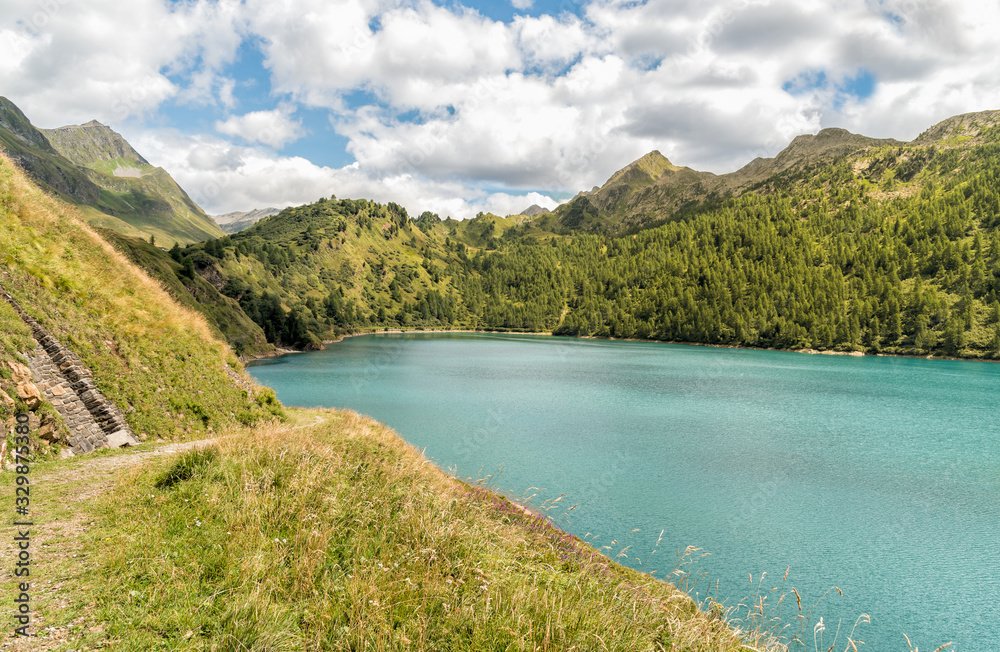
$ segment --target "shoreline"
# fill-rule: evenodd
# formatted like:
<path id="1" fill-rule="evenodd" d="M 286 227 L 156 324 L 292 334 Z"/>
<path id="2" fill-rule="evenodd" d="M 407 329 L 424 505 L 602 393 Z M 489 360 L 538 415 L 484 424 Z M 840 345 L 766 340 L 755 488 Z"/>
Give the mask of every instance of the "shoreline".
<path id="1" fill-rule="evenodd" d="M 858 357 L 889 357 L 997 363 L 1000 359 L 993 359 L 982 357 L 959 357 L 931 354 L 897 353 L 821 350 L 809 348 L 797 349 L 709 343 L 632 338 L 623 338 L 575 335 L 556 335 L 550 332 L 519 331 L 487 329 L 427 329 L 377 328 L 342 334 L 334 339 L 321 341 L 324 346 L 339 343 L 349 338 L 367 335 L 392 334 L 420 334 L 471 333 L 545 336 L 555 338 L 633 342 L 637 342 L 745 350 L 776 351 L 814 355 Z M 280 357 L 285 355 L 310 352 L 306 350 L 278 348 L 274 351 L 240 360 L 245 365 L 260 360 Z"/>
<path id="2" fill-rule="evenodd" d="M 560 337 L 548 332 L 509 331 L 495 330 L 461 329 L 416 329 L 386 328 L 384 329 L 374 329 L 340 335 L 336 339 L 323 341 L 323 345 L 339 343 L 348 338 L 366 335 L 393 334 L 413 334 L 430 333 L 434 334 L 453 333 L 477 333 L 498 334 L 521 335 L 539 335 L 553 337 Z"/>

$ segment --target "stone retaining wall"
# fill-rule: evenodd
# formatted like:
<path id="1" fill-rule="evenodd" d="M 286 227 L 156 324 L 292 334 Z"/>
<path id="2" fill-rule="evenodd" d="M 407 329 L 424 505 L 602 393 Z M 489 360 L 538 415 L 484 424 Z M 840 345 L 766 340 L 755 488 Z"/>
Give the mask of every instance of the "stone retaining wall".
<path id="1" fill-rule="evenodd" d="M 21 318 L 31 329 L 37 344 L 35 350 L 26 354 L 36 384 L 46 400 L 52 404 L 65 421 L 70 431 L 69 442 L 72 451 L 76 454 L 88 453 L 98 448 L 116 448 L 139 443 L 120 410 L 95 387 L 89 371 L 78 357 L 59 343 L 45 328 L 24 312 L 14 299 L 0 287 L 0 296 L 12 306 Z"/>

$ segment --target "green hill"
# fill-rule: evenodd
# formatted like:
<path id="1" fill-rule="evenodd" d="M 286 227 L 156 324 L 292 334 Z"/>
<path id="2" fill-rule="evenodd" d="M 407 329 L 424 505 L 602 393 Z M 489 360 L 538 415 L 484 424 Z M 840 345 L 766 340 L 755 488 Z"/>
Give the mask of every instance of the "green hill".
<path id="1" fill-rule="evenodd" d="M 0 145 L 40 186 L 63 200 L 76 204 L 89 224 L 113 229 L 122 233 L 148 239 L 152 235 L 161 246 L 169 246 L 176 242 L 184 244 L 221 236 L 223 232 L 190 198 L 163 169 L 151 166 L 117 133 L 96 121 L 80 126 L 71 126 L 50 130 L 37 130 L 18 108 L 5 98 L 0 97 Z"/>
<path id="2" fill-rule="evenodd" d="M 153 438 L 183 436 L 240 423 L 254 423 L 271 415 L 273 392 L 252 387 L 229 348 L 215 337 L 201 316 L 174 303 L 165 291 L 82 222 L 72 207 L 40 192 L 6 156 L 0 155 L 0 284 L 24 310 L 81 359 L 92 373 L 95 386 L 122 411 L 133 430 Z M 6 325 L 0 343 L 0 376 L 11 378 L 5 361 L 24 361 L 22 355 L 34 346 L 28 331 L 6 303 L 1 302 L 0 319 Z"/>
<path id="3" fill-rule="evenodd" d="M 247 317 L 235 300 L 220 293 L 218 288 L 200 275 L 191 273 L 181 264 L 166 252 L 144 240 L 127 236 L 109 229 L 98 229 L 101 236 L 127 256 L 136 265 L 143 269 L 163 286 L 178 303 L 202 314 L 217 336 L 227 341 L 237 355 L 251 357 L 274 352 L 274 346 L 268 343 L 261 328 Z"/>
<path id="4" fill-rule="evenodd" d="M 1000 274 L 1000 203 L 996 180 L 1000 173 L 998 112 L 956 117 L 931 129 L 911 144 L 866 138 L 836 128 L 797 138 L 774 159 L 758 160 L 731 175 L 709 175 L 678 167 L 655 152 L 616 173 L 603 187 L 581 195 L 549 214 L 500 218 L 486 213 L 464 223 L 425 213 L 412 221 L 400 207 L 359 200 L 327 200 L 282 211 L 235 235 L 173 252 L 238 303 L 273 343 L 309 348 L 344 331 L 377 328 L 480 328 L 747 346 L 994 358 L 1000 355 Z"/>

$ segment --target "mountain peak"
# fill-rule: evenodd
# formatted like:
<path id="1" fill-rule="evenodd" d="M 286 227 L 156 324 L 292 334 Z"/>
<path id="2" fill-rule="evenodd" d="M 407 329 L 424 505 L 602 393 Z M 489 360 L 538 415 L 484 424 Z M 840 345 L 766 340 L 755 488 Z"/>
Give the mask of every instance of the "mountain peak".
<path id="1" fill-rule="evenodd" d="M 75 164 L 85 167 L 97 169 L 109 168 L 109 163 L 114 162 L 118 166 L 139 168 L 151 166 L 122 136 L 109 127 L 95 120 L 80 125 L 69 125 L 49 130 L 42 130 L 57 151 Z M 111 167 L 107 172 L 114 172 Z"/>
<path id="2" fill-rule="evenodd" d="M 527 208 L 520 212 L 520 214 L 525 216 L 532 217 L 550 212 L 550 209 L 545 208 L 540 206 L 536 204 L 532 204 L 531 206 Z"/>
<path id="3" fill-rule="evenodd" d="M 640 180 L 644 177 L 651 181 L 655 181 L 667 172 L 679 171 L 684 168 L 674 165 L 657 150 L 653 150 L 616 172 L 607 182 L 611 183 L 617 181 L 623 181 L 630 182 Z"/>

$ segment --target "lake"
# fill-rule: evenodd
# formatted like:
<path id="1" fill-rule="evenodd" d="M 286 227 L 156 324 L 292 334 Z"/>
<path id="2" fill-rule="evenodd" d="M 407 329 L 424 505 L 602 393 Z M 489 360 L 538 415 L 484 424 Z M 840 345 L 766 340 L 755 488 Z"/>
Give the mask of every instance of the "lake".
<path id="1" fill-rule="evenodd" d="M 351 408 L 388 424 L 440 466 L 462 479 L 489 476 L 500 491 L 516 498 L 545 488 L 532 504 L 566 494 L 551 516 L 559 525 L 599 547 L 612 544 L 612 555 L 631 544 L 622 562 L 666 578 L 675 566 L 678 550 L 693 545 L 711 554 L 686 568 L 701 579 L 691 592 L 702 600 L 707 592 L 731 605 L 755 594 L 763 572 L 763 592 L 780 586 L 787 567 L 791 568 L 783 590 L 797 589 L 807 610 L 832 586 L 838 586 L 814 609 L 812 623 L 824 617 L 826 646 L 841 621 L 840 650 L 860 614 L 871 616 L 855 633 L 868 650 L 907 650 L 904 633 L 925 652 L 951 640 L 963 652 L 1000 650 L 1000 364 L 884 357 L 852 357 L 554 337 L 464 333 L 385 335 L 353 337 L 320 351 L 256 362 L 248 370 L 288 405 Z M 794 595 L 782 605 L 783 620 L 795 626 Z"/>

